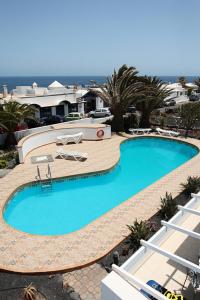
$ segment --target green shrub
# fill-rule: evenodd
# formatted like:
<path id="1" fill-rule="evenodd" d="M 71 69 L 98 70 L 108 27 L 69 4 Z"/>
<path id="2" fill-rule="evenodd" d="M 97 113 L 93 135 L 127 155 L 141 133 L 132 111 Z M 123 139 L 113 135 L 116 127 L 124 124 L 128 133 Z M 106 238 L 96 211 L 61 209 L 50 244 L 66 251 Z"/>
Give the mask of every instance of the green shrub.
<path id="1" fill-rule="evenodd" d="M 6 168 L 7 164 L 7 161 L 4 159 L 0 159 L 0 169 L 2 169 Z"/>
<path id="2" fill-rule="evenodd" d="M 183 192 L 185 193 L 183 194 L 190 195 L 192 193 L 197 193 L 200 189 L 200 177 L 196 176 L 189 176 L 186 183 L 183 183 L 181 184 Z"/>
<path id="3" fill-rule="evenodd" d="M 177 205 L 174 199 L 173 199 L 171 194 L 168 194 L 166 191 L 166 194 L 164 198 L 161 198 L 161 203 L 160 212 L 159 212 L 162 219 L 167 220 L 168 220 L 175 215 L 174 214 L 177 212 Z"/>
<path id="4" fill-rule="evenodd" d="M 10 152 L 5 152 L 1 157 L 7 161 L 11 160 L 16 158 L 16 152 L 12 151 L 8 151 Z"/>
<path id="5" fill-rule="evenodd" d="M 150 229 L 148 224 L 146 221 L 142 221 L 138 222 L 137 219 L 136 219 L 133 225 L 127 225 L 128 229 L 129 227 L 130 233 L 129 239 L 128 241 L 130 250 L 131 249 L 133 249 L 133 251 L 137 250 L 140 246 L 140 240 L 142 239 L 146 240 L 148 237 L 150 233 Z"/>
<path id="6" fill-rule="evenodd" d="M 19 162 L 19 156 L 17 151 L 10 151 L 8 152 L 4 152 L 4 153 L 0 155 L 0 160 L 4 160 L 8 162 L 7 163 L 10 161 L 15 160 L 17 165 Z"/>

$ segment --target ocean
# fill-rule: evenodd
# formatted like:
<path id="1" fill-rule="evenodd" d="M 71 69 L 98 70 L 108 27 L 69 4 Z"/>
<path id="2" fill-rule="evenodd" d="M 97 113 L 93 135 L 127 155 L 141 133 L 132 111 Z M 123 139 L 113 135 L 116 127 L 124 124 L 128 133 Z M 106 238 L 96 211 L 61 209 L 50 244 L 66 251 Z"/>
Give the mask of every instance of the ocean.
<path id="1" fill-rule="evenodd" d="M 75 84 L 79 85 L 83 85 L 83 86 L 91 84 L 91 80 L 93 80 L 100 84 L 105 83 L 107 77 L 105 76 L 94 76 L 90 75 L 92 76 L 12 76 L 6 77 L 0 76 L 0 92 L 2 89 L 2 85 L 5 84 L 7 85 L 9 91 L 13 89 L 17 86 L 20 85 L 32 85 L 33 82 L 37 82 L 38 86 L 42 86 L 46 87 L 54 81 L 56 80 L 60 82 L 61 84 L 66 85 L 71 85 Z M 178 81 L 177 80 L 178 76 L 157 76 L 165 82 L 173 83 Z M 194 76 L 187 76 L 186 78 L 188 82 L 192 82 L 198 77 Z"/>

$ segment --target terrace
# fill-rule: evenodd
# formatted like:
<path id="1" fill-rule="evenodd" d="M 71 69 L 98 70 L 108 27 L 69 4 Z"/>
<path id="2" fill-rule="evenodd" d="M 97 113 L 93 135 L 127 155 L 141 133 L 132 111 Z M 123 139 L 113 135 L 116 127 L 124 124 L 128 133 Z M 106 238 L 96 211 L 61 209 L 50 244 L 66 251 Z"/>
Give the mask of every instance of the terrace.
<path id="1" fill-rule="evenodd" d="M 116 272 L 113 272 L 102 281 L 102 300 L 129 299 L 147 299 L 141 294 L 140 289 L 149 288 L 146 284 L 149 280 L 153 280 L 157 282 L 166 289 L 178 295 L 183 295 L 187 299 L 193 299 L 195 290 L 187 276 L 187 268 L 192 269 L 200 275 L 199 258 L 199 249 L 200 215 L 200 196 L 192 195 L 195 197 L 182 209 L 167 223 L 163 223 L 163 227 L 147 242 L 142 242 L 143 246 L 126 262 L 120 268 L 116 268 Z M 166 299 L 159 293 L 161 298 L 154 296 L 158 299 Z M 153 295 L 150 289 L 149 294 Z M 197 295 L 195 299 L 199 299 Z"/>
<path id="2" fill-rule="evenodd" d="M 180 191 L 180 183 L 185 181 L 188 175 L 199 175 L 199 161 L 200 157 L 199 154 L 192 159 L 156 182 L 121 204 L 83 228 L 72 233 L 60 236 L 42 236 L 27 234 L 16 230 L 5 223 L 1 214 L 0 249 L 1 253 L 0 266 L 2 269 L 20 272 L 46 272 L 64 270 L 69 270 L 82 267 L 96 261 L 105 255 L 124 239 L 129 233 L 126 224 L 132 223 L 135 218 L 142 219 L 148 219 L 157 212 L 160 202 L 160 196 L 164 196 L 166 189 L 170 191 L 174 197 L 178 195 Z M 111 139 L 107 139 L 98 141 L 83 141 L 83 143 L 75 145 L 74 144 L 64 146 L 70 150 L 74 150 L 88 153 L 88 159 L 83 162 L 78 162 L 60 159 L 55 159 L 50 164 L 53 178 L 59 178 L 81 174 L 87 174 L 111 169 L 119 160 L 119 145 L 130 136 L 125 136 L 113 135 Z M 29 183 L 34 182 L 36 173 L 36 165 L 30 163 L 30 157 L 45 154 L 51 154 L 54 158 L 57 147 L 55 143 L 51 143 L 39 147 L 28 153 L 23 164 L 19 165 L 14 169 L 5 177 L 1 179 L 0 186 L 1 190 L 0 207 L 2 211 L 7 200 L 19 187 Z M 199 141 L 187 138 L 187 141 L 199 147 Z M 41 164 L 41 175 L 45 176 L 46 164 Z"/>

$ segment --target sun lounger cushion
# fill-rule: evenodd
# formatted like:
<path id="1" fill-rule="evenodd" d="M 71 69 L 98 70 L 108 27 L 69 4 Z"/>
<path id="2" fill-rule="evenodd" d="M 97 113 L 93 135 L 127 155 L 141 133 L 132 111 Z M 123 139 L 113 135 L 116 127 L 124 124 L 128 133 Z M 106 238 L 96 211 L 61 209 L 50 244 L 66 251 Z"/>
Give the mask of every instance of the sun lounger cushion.
<path id="1" fill-rule="evenodd" d="M 78 143 L 82 141 L 83 137 L 83 133 L 81 132 L 76 134 L 70 135 L 66 135 L 58 136 L 57 139 L 57 143 L 66 144 L 70 143 L 70 142 L 78 144 L 76 143 Z"/>
<path id="2" fill-rule="evenodd" d="M 134 133 L 138 134 L 139 133 L 146 133 L 147 134 L 151 132 L 153 130 L 150 128 L 130 128 L 129 131 L 133 134 Z"/>
<path id="3" fill-rule="evenodd" d="M 163 135 L 162 134 L 164 135 L 171 136 L 178 136 L 179 134 L 179 132 L 169 130 L 165 130 L 160 128 L 156 128 L 156 130 L 159 134 Z"/>
<path id="4" fill-rule="evenodd" d="M 64 159 L 73 158 L 76 160 L 87 159 L 88 155 L 89 154 L 75 151 L 69 151 L 65 150 L 62 148 L 58 150 L 57 149 L 56 155 L 59 156 Z"/>

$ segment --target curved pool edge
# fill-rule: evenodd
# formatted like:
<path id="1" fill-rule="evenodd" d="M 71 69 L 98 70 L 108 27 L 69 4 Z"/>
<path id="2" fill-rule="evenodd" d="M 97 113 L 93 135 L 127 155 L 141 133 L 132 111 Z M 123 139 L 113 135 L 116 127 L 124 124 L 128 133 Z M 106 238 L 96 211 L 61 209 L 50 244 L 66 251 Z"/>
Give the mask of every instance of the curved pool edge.
<path id="1" fill-rule="evenodd" d="M 54 182 L 62 180 L 72 179 L 75 178 L 75 179 L 87 177 L 92 176 L 97 176 L 101 174 L 107 173 L 111 171 L 118 165 L 120 158 L 120 148 L 122 144 L 127 142 L 133 139 L 150 138 L 156 138 L 172 140 L 176 142 L 184 143 L 193 147 L 197 149 L 198 153 L 195 156 L 188 160 L 189 161 L 199 154 L 200 152 L 200 146 L 198 147 L 197 145 L 193 144 L 190 142 L 186 141 L 186 139 L 183 140 L 179 138 L 175 138 L 171 137 L 154 135 L 153 134 L 149 135 L 139 135 L 131 136 L 127 134 L 123 135 L 120 135 L 125 139 L 120 142 L 118 151 L 119 153 L 117 161 L 111 166 L 107 168 L 100 170 L 99 170 L 83 173 L 71 175 L 62 176 L 58 177 L 53 177 L 52 180 Z M 4 204 L 3 209 L 1 209 L 0 215 L 4 220 L 3 216 L 3 212 L 5 209 L 8 203 L 14 195 L 16 193 L 26 187 L 29 186 L 39 184 L 35 181 L 28 181 L 28 182 L 24 184 L 17 187 L 9 196 Z M 6 224 L 12 228 L 13 228 L 13 227 L 8 224 L 5 222 Z M 21 232 L 23 231 L 18 230 L 14 228 L 17 231 Z M 30 234 L 33 235 L 38 235 L 36 234 Z M 183 163 L 186 164 L 187 162 Z M 180 165 L 178 168 L 181 167 Z M 173 172 L 174 170 L 170 171 Z M 124 200 L 127 201 L 128 199 Z M 66 234 L 61 234 L 64 235 Z M 54 236 L 56 235 L 51 235 Z"/>
<path id="2" fill-rule="evenodd" d="M 59 263 L 57 263 L 57 268 L 54 264 L 54 267 L 49 265 L 45 267 L 35 265 L 29 269 L 18 265 L 15 269 L 14 264 L 10 269 L 7 265 L 1 268 L 11 271 L 27 273 L 38 273 L 70 270 L 88 265 L 96 261 L 107 254 L 110 251 L 119 243 L 124 239 L 124 237 L 128 232 L 125 225 L 131 221 L 126 220 L 126 222 L 120 222 L 120 216 L 122 216 L 122 205 L 124 214 L 128 213 L 127 207 L 134 208 L 139 204 L 144 206 L 144 202 L 138 201 L 135 198 L 141 197 L 141 195 L 146 193 L 147 190 L 150 190 L 161 181 L 167 177 L 171 177 L 175 172 L 177 173 L 181 169 L 197 158 L 200 160 L 199 153 L 188 161 L 138 193 L 125 201 L 105 214 L 79 230 L 72 233 L 56 236 L 43 236 L 24 233 L 8 225 L 4 220 L 2 214 L 3 210 L 1 208 L 1 216 L 0 225 L 4 221 L 4 225 L 10 233 L 23 236 L 20 238 L 30 240 L 34 244 L 38 242 L 44 242 L 48 240 L 48 245 L 55 240 L 62 244 L 62 239 L 64 244 L 68 241 L 79 239 L 84 233 L 87 237 L 89 231 L 94 240 L 96 237 L 96 242 L 100 240 L 105 244 L 105 235 L 107 235 L 106 247 L 101 246 L 99 250 L 92 253 L 88 253 L 86 261 L 83 256 L 80 262 L 71 261 L 59 267 Z M 111 234 L 103 234 L 100 239 L 96 236 L 100 226 L 107 227 L 112 219 L 113 225 L 117 218 L 118 220 L 118 234 L 115 232 L 113 240 L 113 227 Z M 125 137 L 118 142 L 118 148 L 116 152 L 118 153 L 118 158 L 114 164 L 107 169 L 78 174 L 79 177 L 110 171 L 117 165 L 120 157 L 120 145 L 129 140 Z M 142 137 L 150 137 L 165 138 L 189 144 L 196 147 L 199 152 L 200 146 L 200 141 L 191 139 L 189 142 L 182 139 L 163 137 L 152 135 L 143 135 Z M 12 196 L 21 186 L 18 186 L 6 200 L 5 198 L 3 208 L 6 204 Z M 54 180 L 69 178 L 73 177 L 71 176 L 54 177 Z M 141 136 L 128 136 L 129 139 L 141 138 Z M 141 209 L 137 210 L 140 218 L 143 213 Z M 90 246 L 87 239 L 84 239 L 87 245 L 86 250 Z M 23 186 L 25 186 L 31 182 L 26 182 Z M 0 258 L 0 267 L 2 266 Z M 129 218 L 133 222 L 134 219 Z M 77 177 L 77 175 L 72 176 Z M 78 253 L 80 253 L 81 248 Z M 160 193 L 159 198 L 160 200 Z"/>

